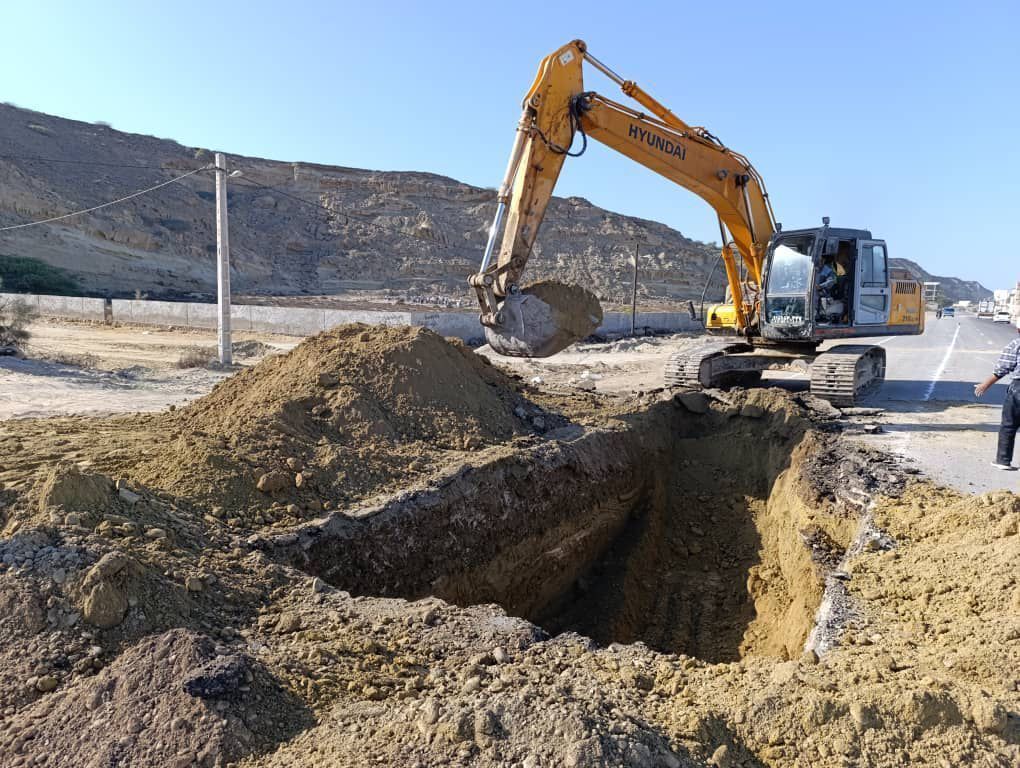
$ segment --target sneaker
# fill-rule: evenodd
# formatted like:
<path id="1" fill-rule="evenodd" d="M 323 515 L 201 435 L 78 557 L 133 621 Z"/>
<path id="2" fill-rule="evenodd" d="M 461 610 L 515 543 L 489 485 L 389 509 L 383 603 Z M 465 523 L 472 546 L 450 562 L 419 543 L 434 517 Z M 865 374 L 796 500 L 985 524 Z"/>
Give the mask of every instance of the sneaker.
<path id="1" fill-rule="evenodd" d="M 991 464 L 994 468 L 1005 471 L 1017 471 L 1018 468 L 1013 466 L 1009 464 L 1004 464 L 996 462 L 992 462 Z"/>

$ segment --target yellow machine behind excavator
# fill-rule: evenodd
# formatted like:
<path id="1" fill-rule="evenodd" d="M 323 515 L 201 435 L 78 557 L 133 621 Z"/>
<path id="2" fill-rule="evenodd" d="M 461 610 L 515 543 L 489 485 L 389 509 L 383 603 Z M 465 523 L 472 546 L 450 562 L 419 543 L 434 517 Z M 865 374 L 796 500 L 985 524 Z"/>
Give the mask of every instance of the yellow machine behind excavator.
<path id="1" fill-rule="evenodd" d="M 520 282 L 565 159 L 583 154 L 589 139 L 596 140 L 698 195 L 716 211 L 722 242 L 721 257 L 727 280 L 727 302 L 705 311 L 705 328 L 715 336 L 671 358 L 666 369 L 667 384 L 703 387 L 753 384 L 766 369 L 802 360 L 810 364 L 812 392 L 840 405 L 849 405 L 881 384 L 885 373 L 885 349 L 871 344 L 841 344 L 818 351 L 821 343 L 833 339 L 922 334 L 925 320 L 920 286 L 909 274 L 890 269 L 886 243 L 865 230 L 830 227 L 826 217 L 821 227 L 784 232 L 776 220 L 762 177 L 745 157 L 727 147 L 707 129 L 688 125 L 631 80 L 626 80 L 590 54 L 584 41 L 575 40 L 544 58 L 525 98 L 507 169 L 497 195 L 497 208 L 479 271 L 469 279 L 478 296 L 486 339 L 496 352 L 509 356 L 546 357 L 595 331 L 603 317 L 598 299 L 582 286 L 566 286 L 547 282 L 524 288 Z M 619 86 L 641 109 L 618 103 L 584 87 L 582 71 L 586 62 Z"/>

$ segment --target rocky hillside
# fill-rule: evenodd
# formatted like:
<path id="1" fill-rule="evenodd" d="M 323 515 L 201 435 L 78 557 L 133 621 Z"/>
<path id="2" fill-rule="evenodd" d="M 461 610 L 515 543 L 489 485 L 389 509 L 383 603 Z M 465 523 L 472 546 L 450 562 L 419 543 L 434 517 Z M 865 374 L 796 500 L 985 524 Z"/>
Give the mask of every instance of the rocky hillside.
<path id="1" fill-rule="evenodd" d="M 911 273 L 915 279 L 921 282 L 938 282 L 940 290 L 946 303 L 953 303 L 963 300 L 968 300 L 976 302 L 993 296 L 993 292 L 976 281 L 968 281 L 953 277 L 933 275 L 911 260 L 894 258 L 890 260 L 890 267 L 905 269 Z"/>
<path id="2" fill-rule="evenodd" d="M 244 175 L 230 181 L 232 287 L 235 293 L 270 295 L 337 294 L 369 290 L 373 296 L 473 307 L 474 300 L 464 280 L 478 264 L 495 204 L 494 192 L 430 173 L 378 171 L 232 156 L 227 161 Z M 0 256 L 27 257 L 69 271 L 83 291 L 99 295 L 132 295 L 140 291 L 155 299 L 213 295 L 216 287 L 213 174 L 204 172 L 125 203 L 53 224 L 0 233 Z M 19 224 L 97 205 L 212 162 L 210 150 L 183 146 L 175 141 L 117 131 L 106 125 L 80 122 L 0 104 L 0 226 Z M 631 276 L 628 262 L 636 241 L 644 243 L 640 289 L 646 306 L 700 297 L 718 252 L 662 224 L 609 212 L 577 197 L 553 200 L 527 275 L 532 280 L 552 277 L 587 286 L 608 302 L 629 301 Z M 930 275 L 912 261 L 894 260 L 923 280 L 938 280 L 949 300 L 984 298 L 991 293 L 978 283 Z M 717 270 L 710 295 L 721 297 L 723 275 Z"/>
<path id="3" fill-rule="evenodd" d="M 423 172 L 385 172 L 233 156 L 228 161 L 244 175 L 230 181 L 232 289 L 239 294 L 334 294 L 359 288 L 402 298 L 428 297 L 474 303 L 464 279 L 478 263 L 494 207 L 494 192 Z M 141 290 L 154 298 L 209 294 L 215 290 L 214 178 L 206 172 L 126 203 L 58 223 L 0 234 L 0 255 L 33 257 L 76 274 L 84 291 L 127 296 Z M 211 152 L 164 139 L 120 132 L 102 124 L 89 124 L 0 104 L 0 226 L 44 218 L 103 203 L 211 162 Z M 631 275 L 627 262 L 636 240 L 646 243 L 642 293 L 668 301 L 700 295 L 717 252 L 660 223 L 614 214 L 577 197 L 552 202 L 529 273 L 531 280 L 553 276 L 592 287 L 606 300 L 628 299 Z M 303 204 L 296 197 L 322 206 Z"/>

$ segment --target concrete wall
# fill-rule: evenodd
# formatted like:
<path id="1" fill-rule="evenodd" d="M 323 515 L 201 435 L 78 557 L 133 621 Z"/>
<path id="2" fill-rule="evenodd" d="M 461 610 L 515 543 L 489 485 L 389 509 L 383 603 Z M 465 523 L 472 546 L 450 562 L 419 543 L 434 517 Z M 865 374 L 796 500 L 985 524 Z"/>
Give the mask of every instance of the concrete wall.
<path id="1" fill-rule="evenodd" d="M 92 298 L 21 294 L 10 294 L 2 293 L 0 299 L 14 301 L 20 301 L 29 305 L 41 316 L 59 317 L 100 322 L 104 322 L 104 300 Z"/>
<path id="2" fill-rule="evenodd" d="M 299 336 L 311 335 L 341 324 L 356 322 L 391 325 L 423 325 L 442 335 L 457 337 L 465 340 L 478 339 L 483 336 L 476 312 L 448 312 L 344 310 L 233 304 L 230 310 L 233 330 L 267 332 Z M 112 304 L 112 321 L 137 324 L 212 329 L 217 327 L 217 308 L 216 304 L 200 303 L 113 299 Z M 23 294 L 0 294 L 4 298 L 22 300 L 34 307 L 40 315 L 104 322 L 104 300 L 76 297 L 42 296 Z M 692 320 L 686 312 L 668 313 L 639 313 L 637 319 L 637 329 L 661 332 L 695 330 L 701 327 L 699 322 Z M 625 312 L 608 312 L 596 333 L 607 336 L 625 335 L 630 333 L 630 314 Z"/>

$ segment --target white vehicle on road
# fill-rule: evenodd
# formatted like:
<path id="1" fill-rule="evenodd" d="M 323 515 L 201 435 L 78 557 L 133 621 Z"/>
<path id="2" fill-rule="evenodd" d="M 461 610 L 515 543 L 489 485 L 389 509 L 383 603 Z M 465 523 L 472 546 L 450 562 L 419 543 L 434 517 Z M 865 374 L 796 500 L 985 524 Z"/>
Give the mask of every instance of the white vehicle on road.
<path id="1" fill-rule="evenodd" d="M 1003 310 L 999 310 L 994 313 L 993 322 L 1003 322 L 1008 323 L 1011 321 L 1011 317 L 1009 311 Z"/>

